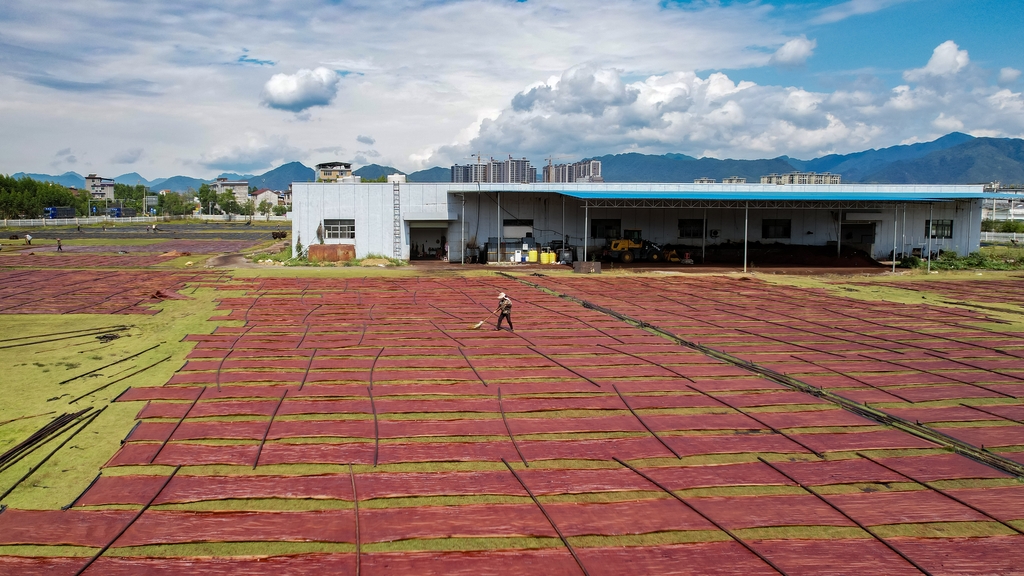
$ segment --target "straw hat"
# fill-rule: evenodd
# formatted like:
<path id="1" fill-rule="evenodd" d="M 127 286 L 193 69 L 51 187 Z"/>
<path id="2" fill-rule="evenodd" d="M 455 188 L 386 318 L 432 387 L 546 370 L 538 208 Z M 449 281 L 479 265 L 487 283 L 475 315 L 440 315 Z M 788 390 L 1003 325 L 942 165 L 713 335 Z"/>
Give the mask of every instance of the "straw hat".
<path id="1" fill-rule="evenodd" d="M 502 292 L 503 293 L 499 293 L 498 298 L 499 299 L 504 299 L 506 296 L 506 294 Z"/>

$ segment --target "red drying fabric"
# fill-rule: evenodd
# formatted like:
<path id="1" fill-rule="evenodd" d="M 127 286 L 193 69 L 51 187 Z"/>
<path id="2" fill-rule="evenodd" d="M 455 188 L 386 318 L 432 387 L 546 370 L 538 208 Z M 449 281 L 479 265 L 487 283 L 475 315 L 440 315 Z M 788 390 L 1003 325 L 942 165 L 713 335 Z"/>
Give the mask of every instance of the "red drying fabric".
<path id="1" fill-rule="evenodd" d="M 1021 574 L 1021 535 L 969 538 L 927 538 L 923 539 L 905 538 L 892 538 L 890 542 L 925 568 L 934 573 L 941 573 L 945 567 L 955 567 L 960 574 Z"/>
<path id="2" fill-rule="evenodd" d="M 194 421 L 186 420 L 174 431 L 173 440 L 177 441 L 207 439 L 260 439 L 266 427 L 265 421 L 232 421 L 228 422 L 208 421 Z M 143 422 L 131 433 L 129 441 L 164 441 L 175 427 L 176 422 Z"/>
<path id="3" fill-rule="evenodd" d="M 878 459 L 879 462 L 896 470 L 905 473 L 919 481 L 928 482 L 937 480 L 960 479 L 1011 478 L 1008 474 L 956 454 L 935 454 L 915 457 L 906 457 Z"/>
<path id="4" fill-rule="evenodd" d="M 1008 426 L 975 427 L 967 428 L 935 428 L 939 431 L 976 446 L 1014 446 L 1024 444 L 1024 426 L 1020 425 Z"/>
<path id="5" fill-rule="evenodd" d="M 746 453 L 762 452 L 785 453 L 808 453 L 805 449 L 791 440 L 779 434 L 748 434 L 750 435 L 696 436 L 668 436 L 662 438 L 682 456 L 713 454 Z M 627 451 L 619 454 L 629 454 Z M 629 458 L 635 457 L 630 454 Z"/>
<path id="6" fill-rule="evenodd" d="M 837 568 L 851 574 L 873 574 L 899 576 L 919 576 L 921 572 L 876 539 L 866 539 L 839 540 L 831 539 L 826 540 L 798 539 L 750 541 L 752 546 L 789 574 L 794 575 L 813 575 L 834 573 Z"/>
<path id="7" fill-rule="evenodd" d="M 744 528 L 779 526 L 851 526 L 855 525 L 815 496 L 807 494 L 775 495 L 719 498 L 719 497 L 693 499 L 687 500 L 697 509 L 726 528 L 733 530 Z"/>
<path id="8" fill-rule="evenodd" d="M 116 546 L 121 547 L 160 544 L 203 542 L 255 542 L 264 541 L 287 542 L 320 542 L 351 543 L 355 542 L 353 510 L 324 510 L 297 512 L 187 512 L 149 511 L 141 517 L 118 539 Z"/>
<path id="9" fill-rule="evenodd" d="M 374 432 L 372 419 L 365 420 L 326 420 L 322 421 L 310 420 L 302 420 L 276 421 L 272 424 L 267 439 L 272 440 L 287 438 L 310 437 L 329 437 L 374 438 Z M 267 424 L 262 422 L 263 429 L 259 430 L 261 435 Z"/>
<path id="10" fill-rule="evenodd" d="M 8 574 L 22 576 L 53 576 L 59 574 L 74 574 L 82 565 L 84 561 L 82 558 L 40 557 L 0 556 L 0 574 Z"/>
<path id="11" fill-rule="evenodd" d="M 90 511 L 76 510 L 60 511 L 38 510 L 33 511 L 8 509 L 0 517 L 0 544 L 6 545 L 25 544 L 54 545 L 69 545 L 103 547 L 135 515 L 135 511 L 107 510 Z"/>
<path id="12" fill-rule="evenodd" d="M 557 537 L 556 533 L 540 511 L 533 503 L 520 504 L 503 504 L 417 507 L 410 508 L 402 507 L 360 510 L 360 536 L 363 543 L 374 542 L 385 542 L 413 538 L 478 537 Z"/>
<path id="13" fill-rule="evenodd" d="M 927 490 L 915 491 L 858 493 L 829 495 L 825 497 L 853 518 L 866 525 L 936 522 L 987 521 L 985 516 L 934 491 Z"/>
<path id="14" fill-rule="evenodd" d="M 526 434 L 551 433 L 600 432 L 644 432 L 645 430 L 636 417 L 627 412 L 625 415 L 566 418 L 525 418 L 518 415 L 508 415 L 509 426 L 513 434 L 517 435 Z M 620 403 L 620 407 L 625 411 L 625 407 Z"/>
<path id="15" fill-rule="evenodd" d="M 783 391 L 781 392 L 773 392 L 742 394 L 723 396 L 723 399 L 730 405 L 738 407 L 751 407 L 796 404 L 806 405 L 807 404 L 820 404 L 832 406 L 829 401 L 817 398 L 801 392 L 791 391 Z"/>
<path id="16" fill-rule="evenodd" d="M 361 499 L 414 496 L 474 495 L 506 495 L 525 496 L 523 489 L 507 471 L 480 471 L 476 472 L 397 473 L 356 474 L 357 490 Z"/>
<path id="17" fill-rule="evenodd" d="M 254 445 L 213 445 L 174 443 L 170 443 L 165 446 L 156 459 L 155 464 L 176 465 L 232 464 L 238 465 L 251 464 L 255 457 L 258 447 Z M 152 452 L 157 449 L 160 445 L 148 445 L 153 447 Z M 131 446 L 131 442 L 124 447 Z"/>
<path id="18" fill-rule="evenodd" d="M 761 462 L 703 466 L 669 466 L 653 468 L 640 468 L 643 472 L 671 490 L 680 490 L 705 487 L 770 485 L 793 485 L 790 481 L 770 467 Z"/>
<path id="19" fill-rule="evenodd" d="M 758 419 L 778 429 L 804 427 L 827 426 L 868 426 L 877 425 L 876 422 L 841 409 L 835 409 L 831 409 L 795 412 L 765 412 L 754 414 Z"/>
<path id="20" fill-rule="evenodd" d="M 922 402 L 936 400 L 979 398 L 1003 398 L 998 393 L 974 386 L 964 385 L 943 385 L 919 386 L 908 388 L 902 388 L 893 391 L 913 402 Z"/>
<path id="21" fill-rule="evenodd" d="M 997 487 L 949 490 L 947 492 L 957 498 L 984 511 L 994 517 L 1005 522 L 1024 519 L 1024 486 L 1008 486 L 1004 487 Z"/>
<path id="22" fill-rule="evenodd" d="M 88 506 L 118 504 L 133 505 L 143 505 L 149 501 L 154 493 L 162 486 L 165 480 L 164 476 L 101 476 L 77 502 L 75 506 Z M 177 477 L 171 481 L 172 485 Z"/>
<path id="23" fill-rule="evenodd" d="M 458 420 L 425 420 L 421 421 L 399 420 L 381 420 L 380 425 L 380 438 L 392 438 L 438 436 L 506 436 L 507 432 L 500 419 Z M 373 436 L 371 421 L 369 437 Z"/>
<path id="24" fill-rule="evenodd" d="M 766 430 L 764 426 L 748 416 L 734 412 L 721 414 L 702 414 L 684 415 L 664 414 L 642 415 L 643 420 L 655 431 L 693 430 Z M 756 416 L 761 419 L 762 414 Z"/>
<path id="25" fill-rule="evenodd" d="M 545 495 L 639 490 L 658 491 L 651 484 L 634 473 L 624 468 L 608 469 L 542 469 L 530 468 L 519 471 L 520 476 L 536 495 Z"/>
<path id="26" fill-rule="evenodd" d="M 539 460 L 561 459 L 565 458 L 574 459 L 610 460 L 614 457 L 625 457 L 629 459 L 672 456 L 670 452 L 653 437 L 647 437 L 592 440 L 550 440 L 546 441 L 520 440 L 519 446 L 528 461 Z M 513 453 L 513 459 L 518 457 Z"/>
<path id="27" fill-rule="evenodd" d="M 397 574 L 415 574 L 419 576 L 478 576 L 482 574 L 543 574 L 547 576 L 579 576 L 581 570 L 565 547 L 535 550 L 499 550 L 472 552 L 425 552 L 362 554 L 361 574 L 369 576 Z"/>
<path id="28" fill-rule="evenodd" d="M 422 442 L 381 444 L 378 463 L 383 464 L 389 464 L 410 462 L 457 461 L 482 461 L 493 462 L 502 457 L 509 459 L 518 459 L 518 455 L 510 440 L 488 442 L 468 442 L 434 443 Z"/>
<path id="29" fill-rule="evenodd" d="M 624 573 L 624 567 L 629 574 L 696 574 L 711 576 L 778 576 L 778 573 L 756 556 L 734 541 L 725 541 L 658 546 L 638 547 L 577 548 L 577 552 L 592 576 L 617 576 Z"/>
<path id="30" fill-rule="evenodd" d="M 898 430 L 880 430 L 873 431 L 838 433 L 804 434 L 789 434 L 792 438 L 797 439 L 814 450 L 821 452 L 860 450 L 887 449 L 936 448 L 937 445 Z"/>
<path id="31" fill-rule="evenodd" d="M 360 443 L 332 444 L 298 444 L 294 445 L 273 443 L 265 445 L 260 456 L 260 465 L 305 463 L 316 464 L 373 464 L 374 447 L 372 442 L 362 442 Z M 250 466 L 255 456 L 255 445 L 253 451 L 248 460 Z"/>
<path id="32" fill-rule="evenodd" d="M 607 503 L 545 503 L 545 508 L 565 536 L 646 534 L 656 532 L 684 530 L 717 530 L 712 524 L 673 498 Z"/>
<path id="33" fill-rule="evenodd" d="M 774 464 L 803 484 L 813 486 L 835 484 L 843 484 L 869 482 L 892 482 L 907 481 L 902 476 L 870 461 L 865 459 L 856 458 L 847 460 L 827 461 L 792 462 L 779 462 Z"/>
<path id="34" fill-rule="evenodd" d="M 963 406 L 949 406 L 947 407 L 921 408 L 886 408 L 887 413 L 913 421 L 920 421 L 921 423 L 940 422 L 965 421 L 993 420 L 998 418 L 983 412 Z M 995 412 L 988 407 L 983 408 L 988 411 Z"/>

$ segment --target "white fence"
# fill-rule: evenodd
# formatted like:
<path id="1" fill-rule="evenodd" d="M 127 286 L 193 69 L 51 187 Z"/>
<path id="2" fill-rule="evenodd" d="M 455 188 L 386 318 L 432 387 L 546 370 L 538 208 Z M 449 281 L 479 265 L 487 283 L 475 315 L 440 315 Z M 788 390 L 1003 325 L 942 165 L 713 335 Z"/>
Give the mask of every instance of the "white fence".
<path id="1" fill-rule="evenodd" d="M 1012 233 L 985 232 L 981 232 L 981 242 L 1001 242 L 1006 243 L 1008 242 L 1012 243 L 1024 239 L 1024 234 Z"/>
<path id="2" fill-rule="evenodd" d="M 73 226 L 91 224 L 113 223 L 117 224 L 130 223 L 155 223 L 189 219 L 193 220 L 240 223 L 246 222 L 250 217 L 238 215 L 196 215 L 187 217 L 173 216 L 160 216 L 156 217 L 148 216 L 125 217 L 119 218 L 104 216 L 75 218 L 7 219 L 2 220 L 4 228 L 11 228 L 61 226 Z M 291 221 L 291 213 L 283 216 L 269 216 L 270 221 Z M 258 215 L 251 218 L 256 221 L 267 221 L 267 216 Z"/>

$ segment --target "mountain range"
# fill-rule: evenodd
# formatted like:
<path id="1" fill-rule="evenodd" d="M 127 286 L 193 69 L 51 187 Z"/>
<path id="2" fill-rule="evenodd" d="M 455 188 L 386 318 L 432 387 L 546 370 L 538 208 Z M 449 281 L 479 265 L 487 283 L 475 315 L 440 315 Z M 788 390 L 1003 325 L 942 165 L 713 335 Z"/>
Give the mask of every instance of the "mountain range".
<path id="1" fill-rule="evenodd" d="M 730 176 L 746 177 L 748 182 L 757 183 L 762 175 L 798 171 L 830 172 L 841 174 L 843 183 L 948 184 L 987 183 L 995 180 L 1005 184 L 1024 183 L 1024 140 L 1004 138 L 976 138 L 967 134 L 954 132 L 930 142 L 902 145 L 847 154 L 832 154 L 809 160 L 802 160 L 785 156 L 772 159 L 744 160 L 697 158 L 677 153 L 658 155 L 630 153 L 593 157 L 601 162 L 605 182 L 691 182 L 698 178 L 713 178 L 719 181 Z M 314 181 L 315 171 L 299 162 L 290 162 L 260 175 L 225 173 L 221 177 L 248 180 L 251 186 L 285 191 L 292 182 Z M 156 190 L 188 191 L 211 181 L 184 176 L 147 180 L 133 171 L 114 178 L 115 182 L 132 185 L 141 184 Z M 25 176 L 70 187 L 84 188 L 84 177 L 74 172 L 55 175 L 23 173 L 12 174 L 16 179 Z M 450 168 L 434 167 L 406 174 L 409 182 L 450 182 Z M 393 167 L 371 164 L 355 170 L 354 174 L 368 180 L 403 172 Z"/>

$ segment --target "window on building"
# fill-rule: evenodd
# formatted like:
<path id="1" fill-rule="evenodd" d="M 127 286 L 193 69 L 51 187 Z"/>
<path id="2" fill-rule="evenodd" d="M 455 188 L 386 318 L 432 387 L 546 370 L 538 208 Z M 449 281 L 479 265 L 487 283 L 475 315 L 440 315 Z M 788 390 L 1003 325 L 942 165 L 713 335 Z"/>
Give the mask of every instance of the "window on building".
<path id="1" fill-rule="evenodd" d="M 767 239 L 787 239 L 791 238 L 791 219 L 762 219 L 762 238 Z"/>
<path id="2" fill-rule="evenodd" d="M 591 238 L 619 238 L 621 235 L 621 219 L 591 219 Z"/>
<path id="3" fill-rule="evenodd" d="M 324 231 L 326 239 L 355 239 L 355 224 L 353 219 L 347 220 L 324 220 Z"/>
<path id="4" fill-rule="evenodd" d="M 953 239 L 953 220 L 935 220 L 933 225 L 931 221 L 926 220 L 926 236 L 930 228 L 931 232 L 931 238 L 936 239 Z"/>
<path id="5" fill-rule="evenodd" d="M 678 219 L 678 238 L 702 238 L 704 234 L 704 219 Z"/>

